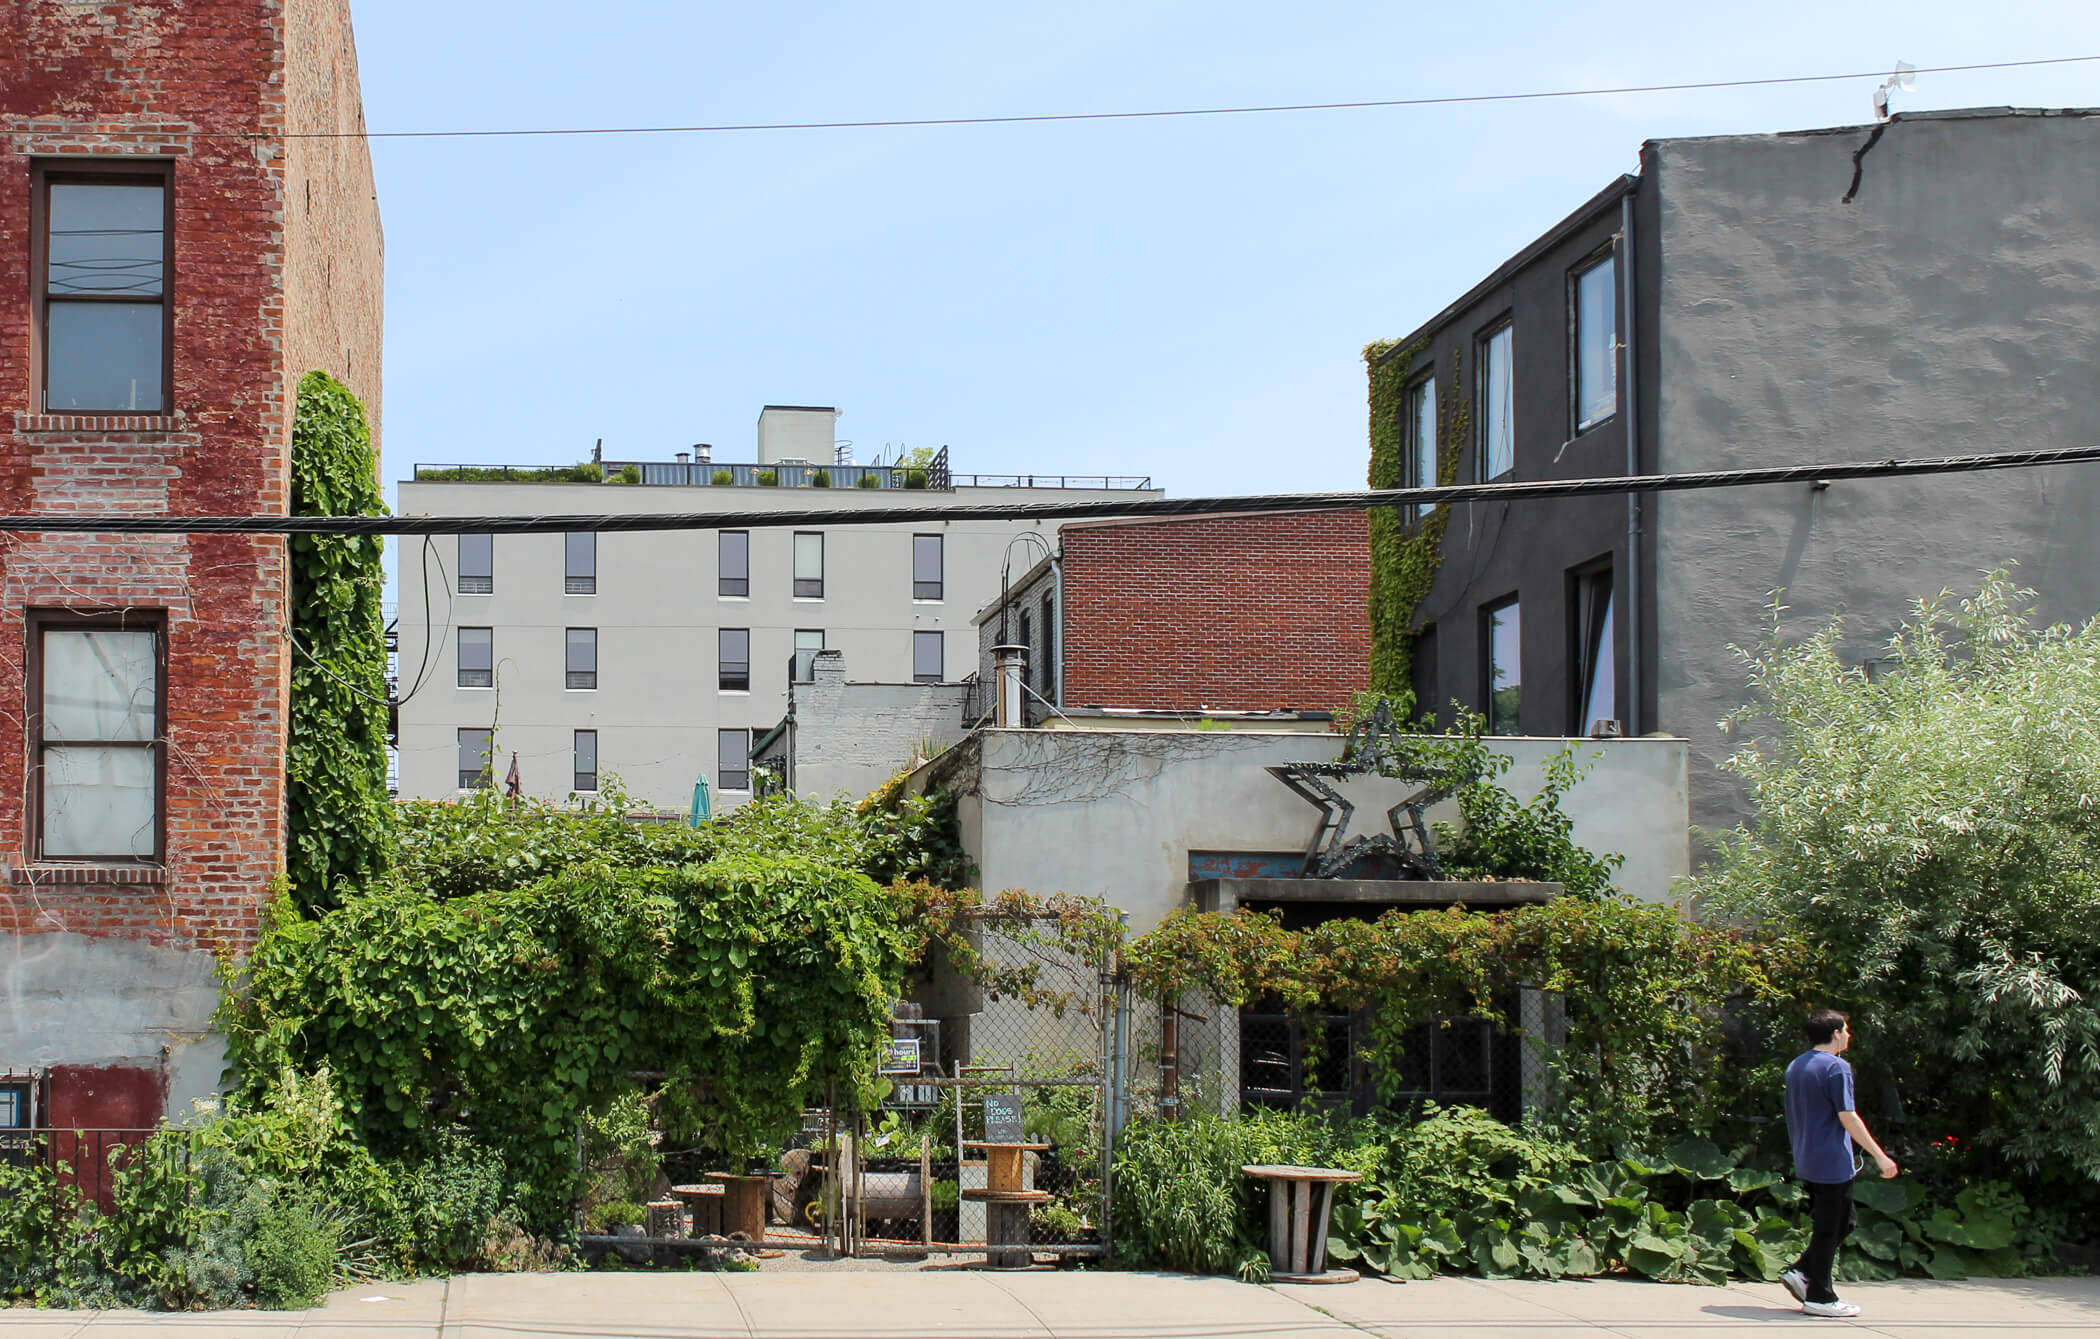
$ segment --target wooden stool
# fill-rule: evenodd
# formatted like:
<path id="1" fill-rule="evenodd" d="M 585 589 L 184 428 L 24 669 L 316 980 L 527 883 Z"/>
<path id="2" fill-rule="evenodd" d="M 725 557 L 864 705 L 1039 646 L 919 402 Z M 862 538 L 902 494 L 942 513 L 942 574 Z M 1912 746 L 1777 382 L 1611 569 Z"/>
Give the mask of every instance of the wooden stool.
<path id="1" fill-rule="evenodd" d="M 723 1205 L 726 1194 L 724 1187 L 718 1184 L 689 1184 L 670 1187 L 670 1195 L 688 1208 L 691 1219 L 691 1236 L 698 1237 L 722 1235 Z"/>
<path id="2" fill-rule="evenodd" d="M 1050 1149 L 1048 1144 L 963 1141 L 963 1148 L 984 1150 L 987 1161 L 987 1187 L 960 1190 L 961 1199 L 987 1204 L 987 1268 L 1014 1269 L 1031 1267 L 1029 1215 L 1032 1206 L 1054 1198 L 1047 1192 L 1024 1189 L 1026 1153 Z"/>
<path id="3" fill-rule="evenodd" d="M 1288 1283 L 1341 1283 L 1355 1281 L 1360 1275 L 1353 1269 L 1326 1267 L 1326 1251 L 1331 1207 L 1335 1184 L 1359 1181 L 1362 1174 L 1348 1170 L 1278 1165 L 1250 1165 L 1240 1168 L 1245 1175 L 1269 1181 L 1271 1194 L 1270 1230 L 1271 1280 Z"/>

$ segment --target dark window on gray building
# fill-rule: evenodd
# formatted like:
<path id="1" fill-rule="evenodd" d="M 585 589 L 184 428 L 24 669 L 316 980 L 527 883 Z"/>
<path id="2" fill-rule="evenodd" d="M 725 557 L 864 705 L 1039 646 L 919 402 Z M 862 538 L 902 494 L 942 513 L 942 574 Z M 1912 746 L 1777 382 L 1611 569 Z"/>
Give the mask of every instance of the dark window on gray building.
<path id="1" fill-rule="evenodd" d="M 795 634 L 792 674 L 794 682 L 811 682 L 813 678 L 813 664 L 815 656 L 824 649 L 825 634 L 822 630 L 806 629 L 796 629 Z"/>
<path id="2" fill-rule="evenodd" d="M 724 596 L 749 596 L 749 531 L 720 531 L 718 535 L 718 594 Z"/>
<path id="3" fill-rule="evenodd" d="M 1601 721 L 1620 719 L 1616 696 L 1617 678 L 1615 666 L 1613 572 L 1609 566 L 1576 573 L 1571 581 L 1575 622 L 1571 661 L 1576 666 L 1573 732 L 1584 737 L 1593 734 Z"/>
<path id="4" fill-rule="evenodd" d="M 1615 414 L 1617 406 L 1617 308 L 1614 258 L 1609 254 L 1571 274 L 1571 361 L 1574 427 L 1577 434 Z"/>
<path id="5" fill-rule="evenodd" d="M 1483 698 L 1489 733 L 1499 735 L 1521 734 L 1521 663 L 1520 608 L 1517 599 L 1513 597 L 1482 609 L 1482 663 L 1485 669 Z"/>
<path id="6" fill-rule="evenodd" d="M 461 534 L 458 539 L 458 588 L 460 594 L 487 594 L 493 591 L 493 536 L 489 534 Z"/>
<path id="7" fill-rule="evenodd" d="M 718 756 L 716 788 L 723 791 L 748 791 L 750 784 L 749 761 L 750 731 L 746 729 L 719 729 L 718 734 Z"/>
<path id="8" fill-rule="evenodd" d="M 1493 480 L 1511 472 L 1514 467 L 1513 324 L 1505 322 L 1481 337 L 1478 362 L 1480 466 L 1482 480 Z"/>
<path id="9" fill-rule="evenodd" d="M 915 630 L 913 634 L 913 681 L 925 683 L 939 683 L 944 678 L 944 634 L 939 631 Z"/>
<path id="10" fill-rule="evenodd" d="M 1045 696 L 1054 702 L 1056 641 L 1056 609 L 1054 597 L 1046 596 L 1042 611 L 1043 633 L 1042 653 L 1039 659 L 1041 688 Z"/>
<path id="11" fill-rule="evenodd" d="M 916 534 L 912 537 L 913 599 L 940 600 L 944 599 L 944 536 L 937 534 Z"/>
<path id="12" fill-rule="evenodd" d="M 795 532 L 793 539 L 793 595 L 798 598 L 822 598 L 824 594 L 824 535 L 820 532 Z"/>
<path id="13" fill-rule="evenodd" d="M 565 637 L 565 688 L 593 690 L 598 687 L 597 677 L 598 661 L 597 628 L 568 628 Z"/>
<path id="14" fill-rule="evenodd" d="M 718 634 L 718 688 L 723 691 L 750 691 L 750 631 L 744 628 L 721 628 Z"/>
<path id="15" fill-rule="evenodd" d="M 574 755 L 572 789 L 579 792 L 589 792 L 598 790 L 598 735 L 596 730 L 575 730 L 574 735 Z"/>
<path id="16" fill-rule="evenodd" d="M 459 687 L 487 688 L 493 686 L 493 629 L 486 627 L 462 627 L 457 629 L 457 683 Z"/>
<path id="17" fill-rule="evenodd" d="M 145 414 L 166 412 L 167 400 L 169 314 L 167 294 L 171 210 L 167 162 L 99 163 L 92 172 L 39 169 L 33 192 L 35 262 L 32 273 L 43 364 L 42 411 L 52 413 L 98 411 Z"/>
<path id="18" fill-rule="evenodd" d="M 485 728 L 458 728 L 457 733 L 457 763 L 458 787 L 462 789 L 489 788 L 492 784 L 490 761 L 492 730 Z"/>
<path id="19" fill-rule="evenodd" d="M 564 594 L 594 594 L 596 573 L 596 534 L 591 532 L 565 534 L 565 559 Z"/>
<path id="20" fill-rule="evenodd" d="M 1421 379 L 1408 389 L 1403 410 L 1407 447 L 1407 487 L 1432 487 L 1438 483 L 1436 399 L 1436 380 L 1433 375 Z M 1417 504 L 1414 511 L 1417 516 L 1425 515 L 1434 508 L 1431 504 Z"/>
<path id="21" fill-rule="evenodd" d="M 1427 624 L 1415 637 L 1411 651 L 1411 681 L 1415 699 L 1415 715 L 1437 719 L 1443 705 L 1439 689 L 1437 629 L 1435 624 Z"/>

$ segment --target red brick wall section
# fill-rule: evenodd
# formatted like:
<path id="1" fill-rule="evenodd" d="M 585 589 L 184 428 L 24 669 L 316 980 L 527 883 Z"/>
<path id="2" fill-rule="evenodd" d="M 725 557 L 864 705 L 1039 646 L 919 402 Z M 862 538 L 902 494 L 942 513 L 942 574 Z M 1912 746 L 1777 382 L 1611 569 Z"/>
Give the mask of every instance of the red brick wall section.
<path id="1" fill-rule="evenodd" d="M 1069 705 L 1193 710 L 1338 710 L 1368 684 L 1368 554 L 1367 522 L 1360 513 L 1223 517 L 1071 526 L 1064 528 L 1064 699 Z"/>
<path id="2" fill-rule="evenodd" d="M 186 0 L 179 4 L 37 2 L 0 8 L 0 291 L 17 296 L 0 305 L 0 512 L 285 513 L 291 390 L 303 368 L 287 365 L 285 234 L 325 225 L 369 230 L 369 244 L 345 243 L 348 251 L 378 257 L 376 206 L 311 223 L 287 217 L 283 141 L 232 133 L 282 130 L 286 114 L 285 13 L 275 0 Z M 287 669 L 283 645 L 286 573 L 280 541 L 239 537 L 140 538 L 0 536 L 0 934 L 59 931 L 131 937 L 173 947 L 249 947 L 282 858 L 283 755 Z M 171 413 L 148 417 L 48 416 L 35 413 L 27 241 L 32 161 L 133 154 L 172 158 L 175 220 Z M 168 621 L 166 867 L 155 872 L 38 865 L 27 829 L 25 745 L 25 612 L 33 608 L 165 610 Z M 363 313 L 327 338 L 369 344 L 357 378 L 377 396 L 377 279 L 371 293 L 351 295 Z M 341 0 L 302 0 L 307 10 L 342 10 Z M 342 51 L 323 55 L 340 79 Z M 347 44 L 348 16 L 342 13 L 337 45 Z"/>

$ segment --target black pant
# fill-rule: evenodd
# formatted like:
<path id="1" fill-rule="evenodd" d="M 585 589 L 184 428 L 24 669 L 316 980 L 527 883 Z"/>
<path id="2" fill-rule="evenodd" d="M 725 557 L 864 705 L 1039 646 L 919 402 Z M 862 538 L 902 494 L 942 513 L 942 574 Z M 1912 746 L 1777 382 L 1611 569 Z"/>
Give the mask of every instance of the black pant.
<path id="1" fill-rule="evenodd" d="M 1838 1248 L 1857 1223 L 1852 1181 L 1840 1183 L 1804 1182 L 1809 1194 L 1812 1234 L 1805 1252 L 1792 1268 L 1801 1270 L 1808 1279 L 1807 1301 L 1821 1303 L 1838 1300 L 1831 1283 Z"/>

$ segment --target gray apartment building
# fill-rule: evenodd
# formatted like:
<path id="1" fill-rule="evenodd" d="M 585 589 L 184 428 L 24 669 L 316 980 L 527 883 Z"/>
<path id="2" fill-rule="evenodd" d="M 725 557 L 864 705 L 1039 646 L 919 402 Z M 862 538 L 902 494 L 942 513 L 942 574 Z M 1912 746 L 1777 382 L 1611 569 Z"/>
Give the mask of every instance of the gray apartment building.
<path id="1" fill-rule="evenodd" d="M 1885 123 L 1792 133 L 1648 141 L 1637 173 L 1616 180 L 1392 348 L 1408 369 L 1400 409 L 1407 482 L 1429 482 L 1439 421 L 1460 481 L 1556 479 L 1888 459 L 2092 444 L 2100 430 L 2100 111 L 1983 109 L 1898 115 Z M 1800 621 L 1843 614 L 1860 662 L 1868 661 L 1916 596 L 1974 586 L 1982 572 L 2010 559 L 2049 619 L 2086 620 L 2100 607 L 2100 466 L 2067 466 L 2027 471 L 1566 500 L 1452 504 L 1433 583 L 1414 612 L 1417 701 L 1484 712 L 1501 734 L 1670 733 L 1690 739 L 1693 821 L 1731 826 L 1741 798 L 1716 765 L 1732 747 L 1717 723 L 1748 697 L 1736 646 L 1760 641 L 1774 590 Z"/>
<path id="2" fill-rule="evenodd" d="M 789 528 L 450 537 L 401 546 L 399 619 L 399 795 L 436 800 L 506 780 L 514 757 L 523 794 L 556 801 L 595 794 L 609 774 L 650 804 L 683 809 L 703 778 L 716 811 L 742 803 L 752 791 L 751 746 L 784 717 L 791 681 L 812 681 L 818 652 L 838 650 L 860 680 L 903 685 L 962 681 L 976 670 L 975 613 L 998 593 L 1003 562 L 1022 570 L 1055 538 L 1055 523 L 957 516 L 907 524 L 855 524 L 855 512 L 905 501 L 938 509 L 1006 502 L 1158 498 L 1148 478 L 953 474 L 945 453 L 918 465 L 843 464 L 833 448 L 836 408 L 770 405 L 760 415 L 755 460 L 730 463 L 699 447 L 666 461 L 603 461 L 603 481 L 574 480 L 568 468 L 420 466 L 398 491 L 403 515 L 532 515 L 821 510 L 823 521 Z"/>

